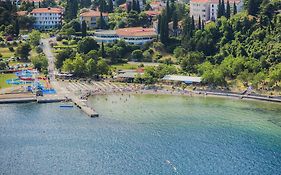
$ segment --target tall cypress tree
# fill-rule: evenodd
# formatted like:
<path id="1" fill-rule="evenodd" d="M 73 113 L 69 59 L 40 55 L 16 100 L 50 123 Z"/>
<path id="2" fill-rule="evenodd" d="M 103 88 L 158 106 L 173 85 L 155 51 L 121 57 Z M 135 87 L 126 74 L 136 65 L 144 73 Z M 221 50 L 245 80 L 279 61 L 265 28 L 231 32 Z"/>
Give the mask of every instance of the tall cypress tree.
<path id="1" fill-rule="evenodd" d="M 201 30 L 202 29 L 201 26 L 202 22 L 201 24 L 201 17 L 199 15 L 198 24 L 198 29 Z"/>
<path id="2" fill-rule="evenodd" d="M 173 16 L 173 30 L 176 30 L 178 27 L 178 20 L 177 13 L 174 13 Z"/>
<path id="3" fill-rule="evenodd" d="M 157 33 L 160 34 L 161 28 L 161 24 L 162 20 L 161 19 L 161 15 L 159 15 L 158 18 L 157 29 Z"/>
<path id="4" fill-rule="evenodd" d="M 106 12 L 106 4 L 105 0 L 100 0 L 99 11 L 102 12 Z"/>
<path id="5" fill-rule="evenodd" d="M 18 36 L 20 32 L 20 28 L 19 23 L 17 18 L 15 21 L 15 35 Z"/>
<path id="6" fill-rule="evenodd" d="M 234 16 L 237 12 L 237 7 L 235 2 L 234 1 L 233 8 L 233 14 Z"/>
<path id="7" fill-rule="evenodd" d="M 81 27 L 82 37 L 86 37 L 87 33 L 87 25 L 85 21 L 83 19 Z"/>
<path id="8" fill-rule="evenodd" d="M 195 25 L 194 16 L 192 14 L 191 23 L 191 27 L 192 33 L 195 29 Z"/>
<path id="9" fill-rule="evenodd" d="M 67 0 L 66 8 L 65 13 L 65 18 L 68 22 L 69 21 L 77 17 L 78 7 L 78 1 L 76 0 Z"/>
<path id="10" fill-rule="evenodd" d="M 251 15 L 255 16 L 258 12 L 259 8 L 259 4 L 256 4 L 258 3 L 254 0 L 249 0 L 248 3 L 248 8 L 247 6 L 248 14 Z"/>
<path id="11" fill-rule="evenodd" d="M 107 8 L 108 12 L 113 12 L 113 1 L 112 0 L 108 0 L 108 10 Z"/>
<path id="12" fill-rule="evenodd" d="M 102 12 L 100 12 L 99 25 L 98 27 L 101 29 L 105 29 L 106 28 L 106 24 L 102 14 Z"/>
<path id="13" fill-rule="evenodd" d="M 229 19 L 231 15 L 230 5 L 229 0 L 227 0 L 226 15 L 225 13 L 226 18 L 228 18 Z"/>
<path id="14" fill-rule="evenodd" d="M 222 0 L 221 5 L 222 16 L 225 16 L 225 5 L 224 0 Z"/>
<path id="15" fill-rule="evenodd" d="M 163 44 L 167 44 L 168 38 L 169 38 L 168 23 L 167 14 L 164 10 L 161 16 L 161 20 L 160 31 L 160 40 Z"/>
<path id="16" fill-rule="evenodd" d="M 105 58 L 106 56 L 104 47 L 104 43 L 102 42 L 101 48 L 101 52 L 102 58 Z"/>
<path id="17" fill-rule="evenodd" d="M 217 14 L 217 18 L 220 18 L 222 15 L 222 7 L 221 0 L 219 0 L 218 6 L 217 9 L 218 7 Z"/>
<path id="18" fill-rule="evenodd" d="M 140 0 L 136 0 L 136 9 L 135 9 L 139 14 L 141 11 L 139 1 Z"/>
<path id="19" fill-rule="evenodd" d="M 169 22 L 171 18 L 170 11 L 169 0 L 167 0 L 166 3 L 166 12 L 167 22 Z"/>
<path id="20" fill-rule="evenodd" d="M 132 0 L 131 6 L 131 10 L 137 11 L 136 10 L 136 1 L 134 0 Z"/>
<path id="21" fill-rule="evenodd" d="M 191 19 L 188 15 L 184 18 L 183 22 L 184 20 L 183 25 L 183 31 L 181 43 L 183 47 L 184 48 L 189 51 L 191 49 L 190 44 L 190 39 L 192 36 L 192 23 Z"/>
<path id="22" fill-rule="evenodd" d="M 204 21 L 202 19 L 202 24 L 201 29 L 204 30 Z"/>
<path id="23" fill-rule="evenodd" d="M 170 10 L 170 14 L 172 14 L 176 13 L 175 9 L 176 10 L 175 4 L 175 0 L 171 0 Z M 172 17 L 173 17 L 173 16 L 172 15 Z"/>

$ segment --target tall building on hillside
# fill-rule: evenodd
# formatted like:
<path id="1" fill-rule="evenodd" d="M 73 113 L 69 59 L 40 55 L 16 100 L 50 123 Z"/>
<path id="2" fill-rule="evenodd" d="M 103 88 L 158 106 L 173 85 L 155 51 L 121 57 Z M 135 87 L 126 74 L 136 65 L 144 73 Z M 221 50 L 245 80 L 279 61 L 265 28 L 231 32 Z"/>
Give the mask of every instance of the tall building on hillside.
<path id="1" fill-rule="evenodd" d="M 198 20 L 200 15 L 201 20 L 205 21 L 205 22 L 209 20 L 215 20 L 217 19 L 217 15 L 219 0 L 191 0 L 190 3 L 190 16 L 193 16 L 195 20 Z M 237 8 L 237 12 L 241 11 L 243 6 L 243 1 L 241 0 L 229 0 L 230 6 L 232 12 L 234 3 L 235 2 Z M 227 0 L 224 0 L 225 8 L 226 9 Z"/>
<path id="2" fill-rule="evenodd" d="M 32 10 L 30 14 L 35 18 L 34 28 L 41 30 L 51 30 L 55 28 L 57 28 L 62 25 L 62 20 L 63 10 L 60 8 L 37 8 L 33 10 Z"/>
<path id="3" fill-rule="evenodd" d="M 100 17 L 100 11 L 95 11 L 91 10 L 80 14 L 80 22 L 85 21 L 87 25 L 87 27 L 91 29 L 99 27 L 97 26 L 97 22 Z M 102 13 L 103 18 L 106 23 L 108 23 L 108 13 Z"/>
<path id="4" fill-rule="evenodd" d="M 151 42 L 156 39 L 157 35 L 157 34 L 154 28 L 153 28 L 132 27 L 128 28 L 120 28 L 116 30 L 97 30 L 94 35 L 95 40 L 99 43 L 111 43 L 117 40 L 123 40 L 128 43 L 136 45 L 142 45 L 146 43 Z"/>
<path id="5" fill-rule="evenodd" d="M 190 16 L 193 16 L 195 20 L 198 20 L 200 15 L 201 20 L 206 21 L 208 21 L 210 18 L 210 9 L 209 0 L 191 0 L 190 3 Z"/>

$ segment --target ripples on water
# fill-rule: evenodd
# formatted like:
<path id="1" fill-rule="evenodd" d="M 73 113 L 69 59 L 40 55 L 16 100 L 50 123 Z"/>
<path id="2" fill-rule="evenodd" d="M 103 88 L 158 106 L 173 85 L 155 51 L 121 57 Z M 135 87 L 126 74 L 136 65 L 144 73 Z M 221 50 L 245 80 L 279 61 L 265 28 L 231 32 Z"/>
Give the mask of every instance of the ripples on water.
<path id="1" fill-rule="evenodd" d="M 0 174 L 133 174 L 280 174 L 281 160 L 281 108 L 279 104 L 218 98 L 160 96 L 146 95 L 141 96 L 135 95 L 127 96 L 114 95 L 94 97 L 88 102 L 101 114 L 100 118 L 88 118 L 78 108 L 68 109 L 58 108 L 59 104 L 22 104 L 0 105 Z"/>

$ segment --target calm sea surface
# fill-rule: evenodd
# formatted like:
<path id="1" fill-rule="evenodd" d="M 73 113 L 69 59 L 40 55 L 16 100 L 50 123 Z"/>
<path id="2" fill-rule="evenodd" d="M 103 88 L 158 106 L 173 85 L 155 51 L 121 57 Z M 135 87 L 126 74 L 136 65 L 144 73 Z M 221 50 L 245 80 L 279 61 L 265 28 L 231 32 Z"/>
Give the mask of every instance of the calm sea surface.
<path id="1" fill-rule="evenodd" d="M 91 174 L 99 175 L 108 174 L 135 175 L 148 174 L 180 174 L 184 175 L 193 174 L 261 174 L 276 175 L 281 174 L 281 104 L 210 97 L 186 97 L 143 95 L 110 95 L 90 98 L 89 102 L 100 114 L 100 118 L 90 118 L 77 108 L 68 109 L 59 107 L 60 103 L 44 104 L 0 104 L 0 174 L 24 175 L 37 174 Z"/>

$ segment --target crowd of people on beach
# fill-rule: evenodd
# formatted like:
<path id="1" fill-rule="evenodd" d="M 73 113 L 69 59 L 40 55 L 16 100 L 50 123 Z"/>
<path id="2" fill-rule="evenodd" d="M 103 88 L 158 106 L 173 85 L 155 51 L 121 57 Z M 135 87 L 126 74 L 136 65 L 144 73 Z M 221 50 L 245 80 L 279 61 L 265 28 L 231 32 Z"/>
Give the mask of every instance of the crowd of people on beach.
<path id="1" fill-rule="evenodd" d="M 192 96 L 192 91 L 187 90 L 179 88 L 164 88 L 163 86 L 159 85 L 149 86 L 140 84 L 126 83 L 120 84 L 118 85 L 112 82 L 108 82 L 104 84 L 107 86 L 102 88 L 98 87 L 93 87 L 94 85 L 87 85 L 94 88 L 85 89 L 87 90 L 85 90 L 79 89 L 80 93 L 82 94 L 80 98 L 83 99 L 87 99 L 89 96 L 96 95 L 117 94 L 115 93 L 124 94 L 162 94 L 181 95 L 185 95 Z"/>

